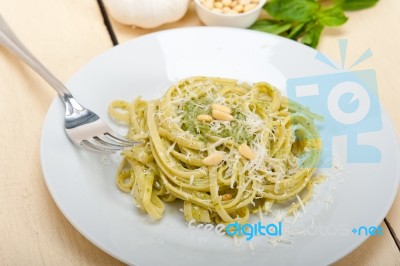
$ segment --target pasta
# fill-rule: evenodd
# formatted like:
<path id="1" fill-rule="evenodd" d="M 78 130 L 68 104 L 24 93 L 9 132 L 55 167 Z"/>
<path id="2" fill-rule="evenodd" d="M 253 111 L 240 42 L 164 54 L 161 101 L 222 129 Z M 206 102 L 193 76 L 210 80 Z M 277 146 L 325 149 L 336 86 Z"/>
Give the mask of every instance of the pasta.
<path id="1" fill-rule="evenodd" d="M 164 96 L 157 100 L 148 101 L 138 98 L 131 103 L 119 100 L 111 102 L 108 113 L 116 120 L 125 123 L 129 126 L 127 137 L 132 140 L 142 140 L 143 144 L 122 152 L 123 159 L 117 171 L 116 182 L 120 190 L 132 194 L 137 205 L 155 219 L 162 217 L 166 202 L 178 200 L 183 201 L 183 210 L 186 221 L 229 224 L 236 221 L 243 224 L 248 220 L 250 213 L 261 210 L 270 204 L 293 202 L 288 211 L 293 212 L 310 198 L 315 177 L 315 171 L 320 159 L 321 147 L 320 138 L 314 121 L 321 118 L 298 104 L 291 102 L 276 89 L 267 83 L 261 82 L 250 85 L 229 79 L 202 77 L 193 77 L 179 81 L 169 89 Z"/>

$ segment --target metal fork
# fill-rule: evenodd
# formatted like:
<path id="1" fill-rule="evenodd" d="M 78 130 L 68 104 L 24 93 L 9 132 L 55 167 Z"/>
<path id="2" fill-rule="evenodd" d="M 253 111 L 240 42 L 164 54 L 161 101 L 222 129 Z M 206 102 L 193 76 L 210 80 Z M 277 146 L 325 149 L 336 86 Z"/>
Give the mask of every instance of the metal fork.
<path id="1" fill-rule="evenodd" d="M 55 89 L 58 95 L 65 105 L 66 110 L 65 115 L 65 126 L 66 134 L 73 143 L 89 151 L 102 152 L 115 152 L 139 144 L 143 142 L 131 141 L 126 139 L 114 131 L 93 112 L 79 104 L 65 86 L 30 53 L 12 31 L 0 14 L 0 44 L 6 47 L 21 59 L 34 70 Z"/>

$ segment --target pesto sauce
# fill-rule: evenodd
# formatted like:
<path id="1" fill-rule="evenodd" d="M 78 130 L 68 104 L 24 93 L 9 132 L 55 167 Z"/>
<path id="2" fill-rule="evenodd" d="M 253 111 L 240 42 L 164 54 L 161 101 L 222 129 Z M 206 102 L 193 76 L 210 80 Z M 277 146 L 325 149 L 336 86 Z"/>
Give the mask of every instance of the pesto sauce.
<path id="1" fill-rule="evenodd" d="M 201 114 L 206 114 L 211 115 L 211 106 L 212 102 L 205 97 L 200 99 L 192 100 L 188 101 L 183 104 L 182 109 L 184 111 L 184 115 L 182 119 L 182 124 L 181 128 L 186 131 L 188 131 L 193 135 L 197 137 L 202 141 L 206 141 L 206 136 L 209 135 L 225 138 L 232 137 L 236 143 L 250 143 L 254 138 L 253 134 L 249 134 L 243 123 L 246 119 L 245 115 L 240 112 L 236 109 L 233 109 L 232 115 L 235 119 L 231 121 L 229 127 L 221 123 L 221 129 L 220 133 L 214 132 L 211 128 L 210 123 L 206 122 L 202 122 L 197 120 L 197 116 Z M 207 106 L 204 108 L 201 106 Z"/>

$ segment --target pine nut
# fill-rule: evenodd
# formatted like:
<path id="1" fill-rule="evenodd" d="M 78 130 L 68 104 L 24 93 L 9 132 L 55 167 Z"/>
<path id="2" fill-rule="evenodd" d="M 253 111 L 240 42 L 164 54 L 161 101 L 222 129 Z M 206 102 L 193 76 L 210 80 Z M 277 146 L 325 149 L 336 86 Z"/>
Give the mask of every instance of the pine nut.
<path id="1" fill-rule="evenodd" d="M 247 4 L 249 5 L 245 5 L 244 10 L 244 12 L 247 12 L 256 8 L 258 6 L 255 4 Z"/>
<path id="2" fill-rule="evenodd" d="M 226 14 L 231 14 L 244 13 L 252 10 L 257 7 L 260 3 L 260 0 L 201 0 L 201 4 L 210 10 L 221 13 L 222 12 Z"/>
<path id="3" fill-rule="evenodd" d="M 242 12 L 244 9 L 243 5 L 239 4 L 240 5 L 236 5 L 233 9 L 238 12 Z"/>
<path id="4" fill-rule="evenodd" d="M 223 201 L 232 199 L 233 195 L 232 197 L 232 194 L 228 194 L 230 193 L 222 195 L 222 199 Z"/>
<path id="5" fill-rule="evenodd" d="M 225 6 L 230 6 L 232 4 L 232 0 L 222 0 L 222 4 Z"/>
<path id="6" fill-rule="evenodd" d="M 198 121 L 207 122 L 211 122 L 213 119 L 213 117 L 209 115 L 203 114 L 199 115 L 198 114 L 197 119 Z"/>
<path id="7" fill-rule="evenodd" d="M 251 160 L 255 159 L 256 155 L 255 154 L 251 149 L 245 142 L 238 147 L 238 152 L 244 157 L 249 160 Z"/>
<path id="8" fill-rule="evenodd" d="M 222 9 L 224 5 L 223 4 L 222 2 L 215 2 L 214 5 L 214 7 L 218 9 Z"/>
<path id="9" fill-rule="evenodd" d="M 214 109 L 213 111 L 212 109 L 212 115 L 215 119 L 225 121 L 231 121 L 233 120 L 233 116 L 228 113 L 218 110 Z"/>
<path id="10" fill-rule="evenodd" d="M 211 106 L 211 107 L 213 110 L 217 110 L 230 114 L 232 113 L 232 111 L 230 107 L 214 103 Z M 228 7 L 227 9 L 229 9 Z"/>
<path id="11" fill-rule="evenodd" d="M 212 166 L 217 165 L 221 162 L 222 162 L 224 156 L 222 152 L 215 152 L 202 160 L 203 164 L 207 165 L 208 166 Z"/>
<path id="12" fill-rule="evenodd" d="M 208 9 L 212 9 L 214 5 L 214 1 L 212 0 L 208 0 L 204 2 L 204 4 Z"/>
<path id="13" fill-rule="evenodd" d="M 223 12 L 224 13 L 228 13 L 232 10 L 230 8 L 225 6 L 225 8 L 224 6 L 222 10 Z"/>

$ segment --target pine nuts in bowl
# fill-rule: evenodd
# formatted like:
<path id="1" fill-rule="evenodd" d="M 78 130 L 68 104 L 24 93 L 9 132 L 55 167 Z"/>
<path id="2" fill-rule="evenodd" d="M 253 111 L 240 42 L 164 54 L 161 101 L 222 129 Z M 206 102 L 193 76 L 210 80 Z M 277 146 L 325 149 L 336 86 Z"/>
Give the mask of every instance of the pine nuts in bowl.
<path id="1" fill-rule="evenodd" d="M 196 4 L 196 10 L 198 15 L 200 19 L 205 25 L 212 26 L 221 26 L 232 27 L 247 28 L 253 24 L 259 16 L 261 12 L 263 6 L 267 0 L 193 0 Z"/>

